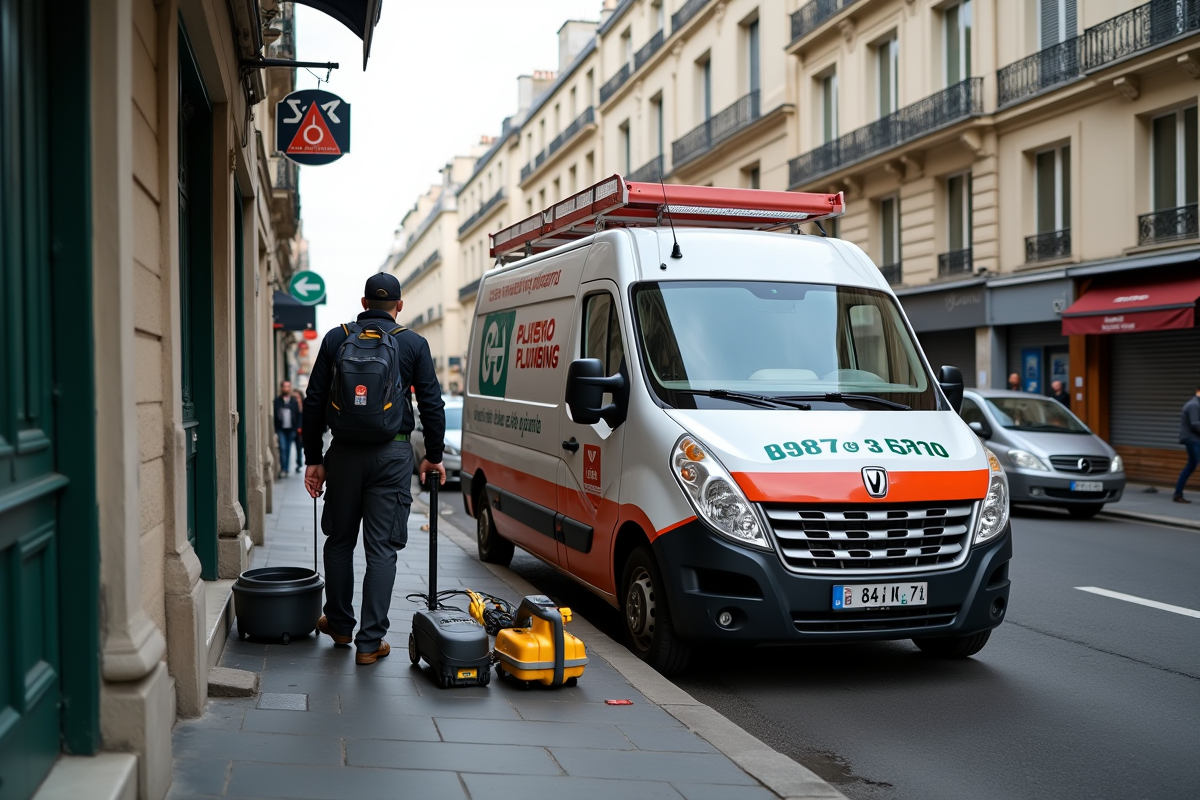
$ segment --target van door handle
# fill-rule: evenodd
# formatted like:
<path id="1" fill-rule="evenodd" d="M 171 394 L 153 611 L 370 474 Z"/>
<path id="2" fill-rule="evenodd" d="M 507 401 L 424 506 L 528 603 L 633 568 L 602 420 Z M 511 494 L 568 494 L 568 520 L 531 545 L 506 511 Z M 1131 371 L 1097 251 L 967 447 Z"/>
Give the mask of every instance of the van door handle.
<path id="1" fill-rule="evenodd" d="M 580 445 L 574 436 L 569 440 L 564 440 L 562 443 L 562 448 L 573 453 L 577 452 Z"/>

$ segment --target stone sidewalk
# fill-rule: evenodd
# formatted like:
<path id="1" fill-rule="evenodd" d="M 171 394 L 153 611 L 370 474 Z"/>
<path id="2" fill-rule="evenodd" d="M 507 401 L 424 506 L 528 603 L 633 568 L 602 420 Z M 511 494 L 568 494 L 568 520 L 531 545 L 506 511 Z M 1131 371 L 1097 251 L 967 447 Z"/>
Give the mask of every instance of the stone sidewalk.
<path id="1" fill-rule="evenodd" d="M 1103 513 L 1128 518 L 1154 522 L 1181 527 L 1200 529 L 1200 493 L 1189 491 L 1184 494 L 1193 502 L 1188 505 L 1172 502 L 1173 491 L 1172 487 L 1157 487 L 1155 491 L 1147 491 L 1155 487 L 1138 484 L 1127 484 L 1120 502 L 1105 505 Z"/>
<path id="2" fill-rule="evenodd" d="M 570 628 L 588 644 L 590 661 L 576 688 L 518 688 L 493 676 L 491 686 L 440 690 L 426 672 L 410 666 L 406 646 L 414 604 L 405 594 L 425 591 L 428 554 L 425 507 L 414 505 L 407 548 L 401 551 L 391 616 L 392 655 L 370 666 L 355 667 L 352 649 L 314 635 L 283 645 L 230 638 L 220 665 L 261 674 L 259 696 L 210 700 L 202 718 L 178 722 L 173 735 L 175 766 L 172 800 L 198 800 L 211 797 L 347 799 L 384 798 L 476 798 L 529 800 L 667 798 L 694 800 L 767 800 L 778 797 L 841 797 L 807 770 L 766 747 L 662 678 L 578 617 Z M 298 475 L 275 484 L 277 513 L 269 517 L 265 546 L 256 549 L 254 566 L 313 564 L 313 508 Z M 532 589 L 506 570 L 485 566 L 459 545 L 470 540 L 444 523 L 439 545 L 439 588 L 469 586 L 515 601 Z M 653 702 L 601 653 L 629 671 L 659 702 Z M 359 546 L 355 569 L 360 579 L 366 564 Z M 632 699 L 630 706 L 607 706 L 606 699 Z M 730 755 L 695 733 L 702 729 Z M 734 760 L 775 788 L 772 792 Z"/>

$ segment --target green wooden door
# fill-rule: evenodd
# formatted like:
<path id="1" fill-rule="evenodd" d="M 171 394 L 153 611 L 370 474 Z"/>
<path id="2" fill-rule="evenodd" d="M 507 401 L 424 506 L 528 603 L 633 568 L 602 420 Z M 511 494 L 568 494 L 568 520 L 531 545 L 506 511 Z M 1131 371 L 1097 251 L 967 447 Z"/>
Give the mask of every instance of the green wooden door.
<path id="1" fill-rule="evenodd" d="M 60 753 L 60 703 L 58 591 L 58 499 L 69 479 L 55 471 L 55 413 L 52 327 L 49 303 L 51 278 L 46 92 L 45 8 L 34 0 L 0 0 L 0 605 L 8 629 L 0 638 L 0 798 L 22 800 L 31 795 Z"/>
<path id="2" fill-rule="evenodd" d="M 210 580 L 217 578 L 216 477 L 215 433 L 212 229 L 212 110 L 182 21 L 180 31 L 178 179 L 179 211 L 182 416 L 186 449 L 187 528 L 189 540 L 201 561 L 203 579 Z"/>

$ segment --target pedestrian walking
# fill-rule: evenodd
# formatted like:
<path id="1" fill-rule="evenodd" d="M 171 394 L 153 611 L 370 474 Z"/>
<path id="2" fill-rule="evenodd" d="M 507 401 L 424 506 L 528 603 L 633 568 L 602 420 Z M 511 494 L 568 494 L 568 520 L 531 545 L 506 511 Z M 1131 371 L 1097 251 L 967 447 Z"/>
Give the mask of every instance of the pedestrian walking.
<path id="1" fill-rule="evenodd" d="M 361 524 L 367 567 L 362 586 L 361 618 L 355 641 L 357 665 L 371 664 L 391 651 L 384 638 L 390 626 L 388 615 L 396 573 L 397 551 L 406 545 L 414 455 L 408 437 L 416 425 L 408 388 L 414 390 L 423 428 L 426 454 L 418 470 L 422 478 L 434 471 L 445 484 L 446 474 L 443 462 L 445 419 L 441 390 L 426 339 L 395 322 L 402 305 L 400 284 L 392 274 L 380 273 L 368 278 L 358 319 L 329 331 L 323 339 L 310 376 L 304 408 L 305 487 L 313 498 L 329 483 L 320 527 L 326 538 L 324 546 L 326 601 L 317 629 L 338 644 L 350 644 L 356 623 L 352 601 L 354 586 L 353 556 Z M 329 452 L 321 453 L 326 426 L 333 432 Z"/>
<path id="2" fill-rule="evenodd" d="M 296 442 L 297 431 L 301 423 L 301 414 L 300 407 L 293 395 L 291 381 L 283 380 L 280 386 L 280 393 L 274 400 L 274 424 L 279 446 L 280 470 L 279 477 L 284 478 L 288 476 L 291 454 Z"/>
<path id="3" fill-rule="evenodd" d="M 1187 462 L 1180 474 L 1174 492 L 1173 501 L 1179 503 L 1191 503 L 1184 496 L 1184 489 L 1187 482 L 1200 463 L 1200 385 L 1198 385 L 1194 396 L 1184 404 L 1181 413 L 1180 441 L 1185 447 L 1187 455 Z"/>
<path id="4" fill-rule="evenodd" d="M 1014 372 L 1009 375 L 1007 388 L 1012 391 L 1021 391 L 1020 375 Z"/>
<path id="5" fill-rule="evenodd" d="M 1066 407 L 1070 409 L 1070 394 L 1066 391 L 1063 381 L 1056 380 L 1051 382 L 1052 397 L 1057 401 Z"/>
<path id="6" fill-rule="evenodd" d="M 302 426 L 303 412 L 303 393 L 298 389 L 294 389 L 292 395 L 295 399 L 300 410 L 299 418 L 301 421 L 301 427 L 297 429 L 295 440 L 295 449 L 297 461 L 295 471 L 298 475 L 304 468 L 303 445 L 303 430 Z"/>

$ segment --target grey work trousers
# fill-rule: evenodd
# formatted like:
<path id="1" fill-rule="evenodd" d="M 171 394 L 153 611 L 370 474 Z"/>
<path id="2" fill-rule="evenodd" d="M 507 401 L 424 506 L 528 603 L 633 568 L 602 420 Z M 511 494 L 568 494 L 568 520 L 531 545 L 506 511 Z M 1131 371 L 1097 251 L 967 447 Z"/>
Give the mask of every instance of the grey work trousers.
<path id="1" fill-rule="evenodd" d="M 331 631 L 340 635 L 351 635 L 356 623 L 352 601 L 354 585 L 353 556 L 361 523 L 367 565 L 362 588 L 361 625 L 355 638 L 355 645 L 360 652 L 376 652 L 390 625 L 388 614 L 396 574 L 397 552 L 407 544 L 407 525 L 411 503 L 410 480 L 413 470 L 413 450 L 408 442 L 393 441 L 382 444 L 339 443 L 335 438 L 324 458 L 327 484 L 326 500 L 322 520 L 322 530 L 326 537 L 324 552 L 326 602 L 324 608 Z"/>

